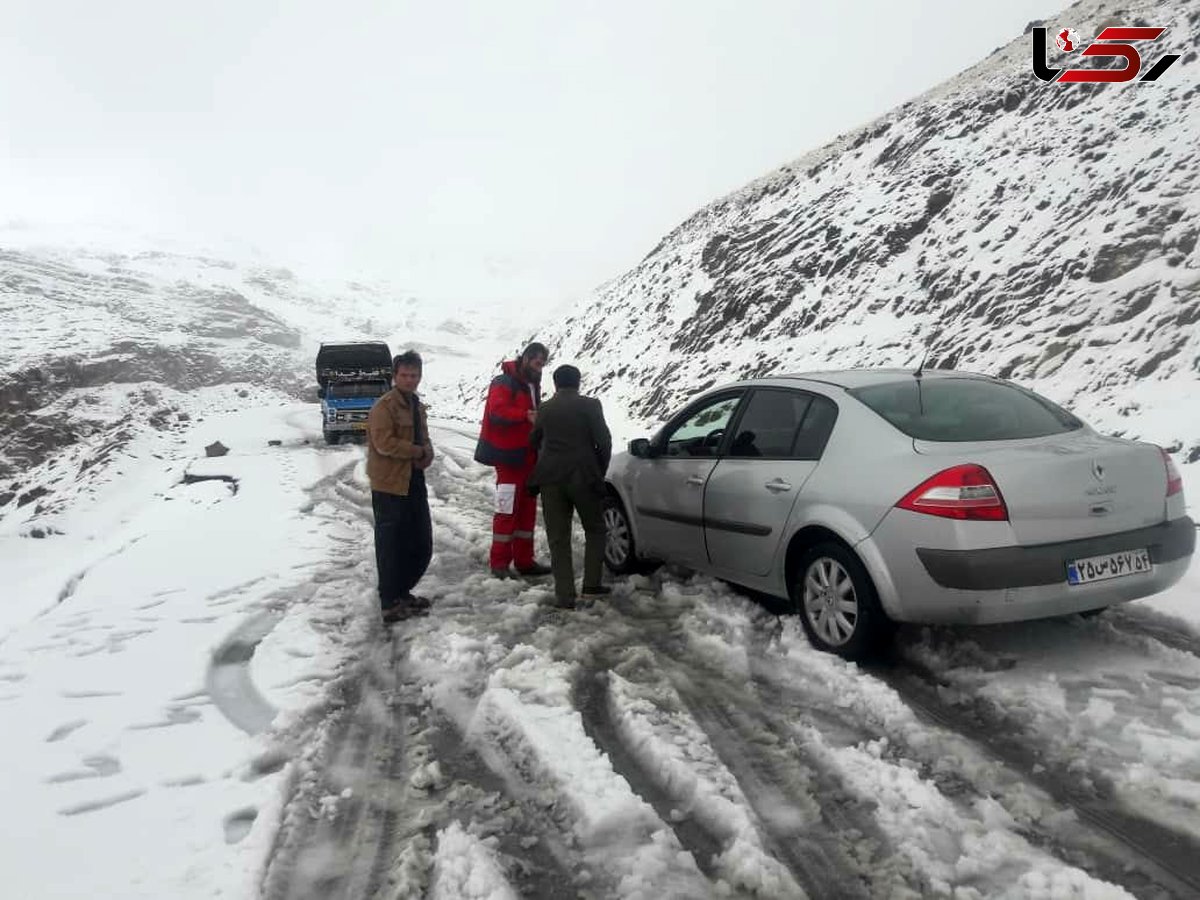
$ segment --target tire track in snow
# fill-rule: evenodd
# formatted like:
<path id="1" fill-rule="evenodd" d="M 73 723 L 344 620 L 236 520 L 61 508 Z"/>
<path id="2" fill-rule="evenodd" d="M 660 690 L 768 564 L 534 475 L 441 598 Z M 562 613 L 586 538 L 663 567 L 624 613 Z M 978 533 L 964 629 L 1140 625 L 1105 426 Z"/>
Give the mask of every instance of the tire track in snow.
<path id="1" fill-rule="evenodd" d="M 319 706 L 304 712 L 285 734 L 277 734 L 277 753 L 291 760 L 284 789 L 287 794 L 275 839 L 265 865 L 259 893 L 268 900 L 290 898 L 363 897 L 376 872 L 385 866 L 375 856 L 388 845 L 377 838 L 384 833 L 394 766 L 403 754 L 403 720 L 385 709 L 395 687 L 397 646 L 380 638 L 380 625 L 360 636 Z M 309 501 L 299 509 L 337 527 L 355 519 L 370 521 L 369 509 L 363 510 L 363 492 L 351 482 L 358 460 L 344 464 L 309 488 Z M 357 557 L 313 578 L 322 586 L 307 597 L 287 596 L 288 602 L 325 598 L 324 607 L 337 607 L 336 597 L 357 593 L 362 586 L 352 573 Z M 321 623 L 323 627 L 338 627 L 338 618 Z M 285 592 L 295 596 L 295 587 Z"/>
<path id="2" fill-rule="evenodd" d="M 1200 636 L 1190 624 L 1144 609 L 1127 609 L 1123 605 L 1108 609 L 1091 623 L 1098 629 L 1110 628 L 1118 635 L 1159 643 L 1165 646 L 1200 658 Z"/>
<path id="3" fill-rule="evenodd" d="M 288 605 L 295 601 L 298 590 L 295 585 L 278 590 L 273 597 L 280 605 L 255 612 L 246 619 L 214 650 L 205 677 L 206 687 L 216 707 L 231 723 L 252 736 L 268 729 L 278 710 L 265 699 L 254 683 L 250 673 L 250 663 L 258 646 L 284 618 Z M 361 508 L 341 489 L 357 464 L 349 463 L 319 481 L 309 489 L 310 499 L 301 510 L 312 513 L 322 502 L 327 502 L 348 515 L 361 515 Z M 226 596 L 233 596 L 260 581 L 261 577 L 214 594 L 209 600 L 227 602 Z"/>
<path id="4" fill-rule="evenodd" d="M 783 865 L 811 897 L 858 898 L 869 896 L 867 875 L 853 858 L 864 856 L 864 842 L 878 846 L 884 840 L 867 811 L 843 805 L 846 793 L 813 767 L 789 729 L 761 715 L 762 700 L 723 679 L 728 676 L 696 662 L 677 638 L 674 615 L 635 610 L 614 598 L 609 608 L 621 617 L 629 635 L 614 633 L 610 645 L 594 647 L 590 671 L 578 682 L 583 686 L 581 712 L 597 733 L 597 742 L 612 759 L 615 769 L 670 823 L 671 795 L 648 777 L 606 719 L 605 699 L 597 694 L 596 684 L 640 647 L 650 651 L 665 677 L 707 739 L 717 757 L 736 782 L 757 822 L 759 837 L 769 858 Z M 695 825 L 682 829 L 677 821 L 673 826 L 682 842 L 700 861 L 726 848 L 720 838 Z M 818 820 L 830 828 L 832 839 L 809 827 Z M 704 870 L 711 877 L 723 874 L 710 863 Z"/>
<path id="5" fill-rule="evenodd" d="M 265 699 L 254 684 L 249 671 L 249 664 L 258 645 L 275 627 L 284 615 L 282 610 L 269 609 L 257 612 L 242 622 L 214 651 L 206 675 L 206 688 L 216 707 L 230 722 L 250 735 L 260 734 L 269 727 L 277 712 L 276 708 Z"/>
<path id="6" fill-rule="evenodd" d="M 429 706 L 420 701 L 421 685 L 408 674 L 405 659 L 413 636 L 401 626 L 379 639 L 390 655 L 368 641 L 363 657 L 333 686 L 324 708 L 296 731 L 316 733 L 316 742 L 293 767 L 282 823 L 263 880 L 263 896 L 271 899 L 393 897 L 398 860 L 414 860 L 418 868 L 432 866 L 433 857 L 427 850 L 439 829 L 454 821 L 486 830 L 491 821 L 507 868 L 512 871 L 523 896 L 557 898 L 574 877 L 558 857 L 570 855 L 562 847 L 553 852 L 532 805 L 513 795 L 507 784 L 481 761 L 450 723 L 434 721 Z M 369 492 L 351 481 L 354 462 L 313 486 L 309 512 L 328 502 L 341 514 L 371 521 Z M 453 583 L 467 573 L 456 554 L 440 554 L 429 572 Z M 425 760 L 430 757 L 437 764 L 437 777 L 430 776 Z M 437 471 L 431 469 L 431 494 L 438 489 Z M 442 797 L 450 787 L 457 800 Z M 451 518 L 438 526 L 457 525 Z"/>
<path id="7" fill-rule="evenodd" d="M 846 664 L 824 655 L 810 657 L 819 666 L 811 672 L 799 671 L 786 683 L 778 682 L 786 673 L 762 662 L 768 655 L 769 635 L 760 635 L 752 628 L 747 636 L 746 673 L 730 670 L 721 662 L 722 652 L 712 653 L 707 661 L 686 646 L 687 631 L 672 635 L 667 629 L 656 638 L 657 649 L 681 667 L 680 693 L 689 699 L 694 713 L 719 748 L 723 729 L 731 734 L 723 754 L 748 797 L 753 798 L 755 776 L 735 761 L 743 748 L 758 745 L 765 734 L 773 734 L 784 740 L 794 737 L 798 725 L 806 722 L 834 746 L 868 745 L 881 737 L 869 715 L 866 721 L 856 721 L 864 698 L 839 697 L 837 683 L 820 688 L 831 670 L 847 669 Z M 1033 835 L 1033 844 L 1069 866 L 1079 866 L 1119 885 L 1150 891 L 1144 896 L 1162 896 L 1157 882 L 1126 871 L 1132 849 L 1124 845 L 1117 849 L 1118 860 L 1095 863 L 1096 835 L 1085 835 L 1066 847 L 1044 834 Z M 927 744 L 907 745 L 903 727 L 898 735 L 887 730 L 893 751 L 925 763 L 942 796 L 950 800 L 945 788 L 969 795 L 958 801 L 968 822 L 974 816 L 965 799 L 990 797 L 987 787 L 968 780 L 948 785 Z M 839 817 L 840 776 L 834 773 L 814 793 L 835 833 L 852 835 L 858 828 L 867 837 L 880 830 L 864 823 L 861 809 L 847 820 Z M 876 896 L 887 896 L 904 863 L 894 857 L 881 858 L 877 850 L 862 868 Z M 788 776 L 768 770 L 761 782 L 769 791 L 790 781 Z M 628 611 L 644 626 L 648 617 L 643 608 Z M 943 722 L 938 726 L 961 737 L 955 722 Z M 823 767 L 797 749 L 794 756 L 805 759 L 819 772 Z M 777 766 L 781 759 L 778 753 L 765 752 L 767 762 Z M 886 850 L 894 839 L 883 836 L 878 845 Z M 846 843 L 847 853 L 857 853 L 852 841 Z M 919 884 L 909 890 L 931 889 L 930 885 Z M 740 720 L 757 720 L 754 724 L 738 726 Z M 1111 835 L 1101 846 L 1112 846 Z M 1081 856 L 1080 846 L 1089 851 Z"/>
<path id="8" fill-rule="evenodd" d="M 569 861 L 571 853 L 566 847 L 555 842 L 555 835 L 545 832 L 545 810 L 514 795 L 509 786 L 479 755 L 466 737 L 449 721 L 440 718 L 431 729 L 430 745 L 455 793 L 466 799 L 451 798 L 447 804 L 448 820 L 457 821 L 465 827 L 472 825 L 496 839 L 498 852 L 514 884 L 522 897 L 550 900 L 562 896 L 564 886 L 574 883 L 574 877 L 564 859 Z"/>
<path id="9" fill-rule="evenodd" d="M 1048 826 L 1021 816 L 1021 832 L 1037 847 L 1100 878 L 1122 886 L 1139 896 L 1200 896 L 1200 842 L 1117 803 L 1110 779 L 1090 766 L 1080 767 L 1078 757 L 1057 765 L 1048 761 L 1047 748 L 1037 734 L 1028 732 L 1027 724 L 1009 716 L 990 699 L 967 696 L 963 703 L 963 687 L 941 682 L 938 674 L 909 653 L 901 659 L 861 667 L 864 672 L 890 686 L 910 709 L 926 721 L 967 742 L 1006 771 L 1079 819 L 1080 827 Z M 1169 657 L 1175 651 L 1195 652 L 1200 646 L 1189 630 L 1174 632 L 1153 613 L 1115 609 L 1099 619 L 1073 623 L 1094 641 L 1115 641 Z M 931 757 L 928 744 L 911 742 L 903 732 L 888 731 L 893 751 L 923 762 L 943 792 L 967 792 L 981 797 L 1011 795 L 1020 806 L 1020 785 L 980 781 L 980 768 L 963 780 L 938 770 L 944 761 Z M 836 708 L 815 698 L 810 707 L 823 705 L 830 714 Z M 1189 676 L 1177 675 L 1179 685 L 1194 686 Z M 764 706 L 787 708 L 781 698 Z M 950 703 L 945 690 L 961 699 Z"/>
<path id="10" fill-rule="evenodd" d="M 812 897 L 857 898 L 871 895 L 864 883 L 877 876 L 878 860 L 866 871 L 854 861 L 849 844 L 857 845 L 860 859 L 865 846 L 871 847 L 871 857 L 877 856 L 877 847 L 884 843 L 869 815 L 848 797 L 838 783 L 820 770 L 795 740 L 755 713 L 744 697 L 731 692 L 712 690 L 712 685 L 681 680 L 676 685 L 694 717 L 708 735 L 719 756 L 736 779 L 767 833 L 767 846 L 791 871 Z M 811 828 L 801 828 L 786 807 L 817 815 L 830 830 L 824 837 Z M 766 734 L 789 748 L 791 760 L 782 760 L 778 743 L 763 741 Z"/>
<path id="11" fill-rule="evenodd" d="M 716 861 L 723 849 L 723 842 L 690 816 L 680 817 L 674 799 L 665 789 L 661 788 L 643 771 L 642 767 L 625 746 L 610 715 L 607 694 L 608 687 L 603 672 L 591 671 L 582 674 L 575 680 L 574 693 L 586 734 L 609 759 L 614 771 L 626 780 L 633 792 L 651 805 L 662 821 L 672 829 L 683 848 L 691 852 L 702 872 L 711 880 L 719 878 L 721 873 Z"/>
<path id="12" fill-rule="evenodd" d="M 961 736 L 1013 770 L 1066 809 L 1072 811 L 1092 834 L 1072 837 L 1063 829 L 1036 833 L 1038 843 L 1057 850 L 1058 855 L 1082 852 L 1088 860 L 1080 865 L 1098 877 L 1124 887 L 1138 896 L 1154 896 L 1164 890 L 1174 897 L 1200 896 L 1200 844 L 1155 822 L 1124 809 L 1111 800 L 1102 782 L 1084 786 L 1070 766 L 1051 765 L 1021 726 L 996 713 L 989 702 L 977 700 L 966 710 L 943 699 L 935 673 L 906 660 L 902 667 L 876 666 L 868 671 L 893 688 L 916 713 L 936 725 Z"/>
<path id="13" fill-rule="evenodd" d="M 336 759 L 344 752 L 342 748 L 351 739 L 354 724 L 352 713 L 361 700 L 363 675 L 360 669 L 343 676 L 331 688 L 325 703 L 324 715 L 304 740 L 306 746 L 299 758 L 290 764 L 286 789 L 288 796 L 281 815 L 281 821 L 265 866 L 260 892 L 264 900 L 281 900 L 294 896 L 302 896 L 309 878 L 314 882 L 337 876 L 325 875 L 321 870 L 331 865 L 329 844 L 317 845 L 314 836 L 319 832 L 322 815 L 331 812 L 325 798 L 330 797 L 327 773 Z"/>

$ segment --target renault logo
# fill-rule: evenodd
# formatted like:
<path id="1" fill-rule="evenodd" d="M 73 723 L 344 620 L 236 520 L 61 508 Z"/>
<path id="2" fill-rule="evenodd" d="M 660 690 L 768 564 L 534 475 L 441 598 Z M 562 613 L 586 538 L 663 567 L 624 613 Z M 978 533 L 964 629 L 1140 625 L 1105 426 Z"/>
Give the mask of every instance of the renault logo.
<path id="1" fill-rule="evenodd" d="M 1092 474 L 1097 481 L 1102 483 L 1104 482 L 1105 470 L 1103 465 L 1097 460 L 1093 459 L 1091 466 L 1091 470 Z"/>

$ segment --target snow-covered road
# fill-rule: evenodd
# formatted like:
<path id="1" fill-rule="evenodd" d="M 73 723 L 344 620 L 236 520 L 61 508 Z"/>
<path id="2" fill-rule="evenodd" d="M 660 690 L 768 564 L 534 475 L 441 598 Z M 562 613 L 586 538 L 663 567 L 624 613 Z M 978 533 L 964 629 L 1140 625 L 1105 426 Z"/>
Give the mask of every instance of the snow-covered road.
<path id="1" fill-rule="evenodd" d="M 497 581 L 486 574 L 492 474 L 471 461 L 472 436 L 450 422 L 433 430 L 439 456 L 430 472 L 436 555 L 421 590 L 435 601 L 431 615 L 385 632 L 376 621 L 369 496 L 359 447 L 320 447 L 312 406 L 227 404 L 216 388 L 184 437 L 144 437 L 122 449 L 111 478 L 77 499 L 60 535 L 39 540 L 0 535 L 0 553 L 19 590 L 0 631 L 0 709 L 3 713 L 0 868 L 14 896 L 29 897 L 839 897 L 1186 897 L 1200 892 L 1200 632 L 1157 609 L 1180 609 L 1198 589 L 1194 574 L 1170 597 L 1087 618 L 978 629 L 902 629 L 893 659 L 864 669 L 810 649 L 796 622 L 726 585 L 673 568 L 615 582 L 613 599 L 573 613 L 549 608 L 549 584 Z M 219 436 L 233 451 L 205 460 L 202 447 Z M 235 479 L 182 483 L 183 472 Z"/>

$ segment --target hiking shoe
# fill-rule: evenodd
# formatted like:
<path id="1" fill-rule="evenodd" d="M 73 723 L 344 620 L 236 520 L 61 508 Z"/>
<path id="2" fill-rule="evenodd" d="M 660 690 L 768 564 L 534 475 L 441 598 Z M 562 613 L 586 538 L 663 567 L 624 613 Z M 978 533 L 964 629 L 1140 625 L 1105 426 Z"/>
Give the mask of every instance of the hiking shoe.
<path id="1" fill-rule="evenodd" d="M 385 626 L 397 623 L 405 620 L 411 617 L 412 611 L 405 604 L 395 604 L 382 610 L 382 619 Z"/>
<path id="2" fill-rule="evenodd" d="M 601 585 L 591 587 L 583 587 L 580 594 L 585 598 L 593 598 L 611 595 L 612 591 L 612 587 Z"/>
<path id="3" fill-rule="evenodd" d="M 415 610 L 424 611 L 431 608 L 432 603 L 428 598 L 410 593 L 401 601 Z"/>
<path id="4" fill-rule="evenodd" d="M 552 573 L 552 569 L 548 566 L 535 562 L 527 566 L 516 568 L 520 575 L 527 577 L 534 577 L 548 575 Z"/>
<path id="5" fill-rule="evenodd" d="M 503 580 L 515 577 L 512 571 L 507 567 L 499 568 L 493 567 L 490 571 L 492 577 Z"/>
<path id="6" fill-rule="evenodd" d="M 427 615 L 429 606 L 418 606 L 406 600 L 402 600 L 382 610 L 382 617 L 384 625 L 390 625 L 416 617 Z"/>
<path id="7" fill-rule="evenodd" d="M 577 609 L 576 598 L 560 598 L 556 597 L 551 604 L 554 608 L 566 610 L 572 610 Z"/>

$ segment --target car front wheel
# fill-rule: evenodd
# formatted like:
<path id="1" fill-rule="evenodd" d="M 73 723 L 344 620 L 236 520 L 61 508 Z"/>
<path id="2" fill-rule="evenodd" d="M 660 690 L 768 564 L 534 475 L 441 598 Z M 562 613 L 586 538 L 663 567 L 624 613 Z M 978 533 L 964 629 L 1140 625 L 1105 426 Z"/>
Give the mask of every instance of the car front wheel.
<path id="1" fill-rule="evenodd" d="M 891 634 L 893 626 L 880 605 L 873 583 L 861 562 L 853 552 L 841 544 L 830 542 L 809 547 L 799 559 L 789 580 L 789 591 L 794 611 L 798 614 L 809 641 L 817 648 L 853 660 L 865 659 L 879 652 Z"/>
<path id="2" fill-rule="evenodd" d="M 604 560 L 606 567 L 615 574 L 629 574 L 645 572 L 653 568 L 654 564 L 638 558 L 632 529 L 627 513 L 619 498 L 611 494 L 606 497 L 603 516 L 606 529 Z"/>

